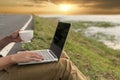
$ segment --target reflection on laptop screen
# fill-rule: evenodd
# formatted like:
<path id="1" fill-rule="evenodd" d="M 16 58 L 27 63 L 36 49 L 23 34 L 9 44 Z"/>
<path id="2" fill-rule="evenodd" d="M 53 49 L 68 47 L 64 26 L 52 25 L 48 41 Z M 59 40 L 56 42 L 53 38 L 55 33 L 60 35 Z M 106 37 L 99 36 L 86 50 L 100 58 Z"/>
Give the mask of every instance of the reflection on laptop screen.
<path id="1" fill-rule="evenodd" d="M 67 35 L 69 31 L 70 25 L 70 23 L 59 22 L 54 36 L 50 49 L 50 51 L 51 49 L 53 53 L 54 51 L 54 55 L 55 53 L 57 57 L 60 58 L 61 53 L 64 46 L 65 40 L 66 42 Z"/>

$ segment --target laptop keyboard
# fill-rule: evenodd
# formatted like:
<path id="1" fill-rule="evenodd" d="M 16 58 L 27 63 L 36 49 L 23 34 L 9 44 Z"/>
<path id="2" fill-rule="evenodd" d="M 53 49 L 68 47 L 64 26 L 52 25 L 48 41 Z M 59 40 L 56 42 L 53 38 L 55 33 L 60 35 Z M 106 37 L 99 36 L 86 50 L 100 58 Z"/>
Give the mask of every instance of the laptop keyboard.
<path id="1" fill-rule="evenodd" d="M 42 55 L 45 61 L 46 60 L 54 60 L 54 57 L 47 51 L 38 51 L 38 54 Z"/>
<path id="2" fill-rule="evenodd" d="M 36 62 L 37 61 L 32 61 L 24 63 L 18 63 L 18 65 L 22 65 L 31 64 L 41 63 L 50 62 L 58 61 L 58 59 L 55 59 L 57 58 L 53 56 L 49 51 L 50 50 L 37 50 L 32 52 L 35 52 L 43 56 L 44 60 L 43 60 L 39 62 L 38 61 Z"/>

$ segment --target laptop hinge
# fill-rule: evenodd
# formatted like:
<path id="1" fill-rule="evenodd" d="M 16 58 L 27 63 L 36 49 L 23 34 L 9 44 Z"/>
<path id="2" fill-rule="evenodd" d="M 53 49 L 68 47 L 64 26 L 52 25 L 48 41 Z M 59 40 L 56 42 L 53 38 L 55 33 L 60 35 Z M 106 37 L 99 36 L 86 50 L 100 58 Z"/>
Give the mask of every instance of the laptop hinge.
<path id="1" fill-rule="evenodd" d="M 50 49 L 49 52 L 55 57 L 53 58 L 58 58 Z"/>

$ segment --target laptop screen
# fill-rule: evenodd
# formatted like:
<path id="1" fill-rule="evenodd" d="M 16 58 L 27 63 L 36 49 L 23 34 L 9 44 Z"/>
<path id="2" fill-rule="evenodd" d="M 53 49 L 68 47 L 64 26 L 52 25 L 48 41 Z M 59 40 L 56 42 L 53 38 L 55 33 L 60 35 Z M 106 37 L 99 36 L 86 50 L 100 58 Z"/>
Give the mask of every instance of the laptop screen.
<path id="1" fill-rule="evenodd" d="M 55 56 L 56 55 L 59 59 L 63 48 L 68 34 L 70 27 L 71 24 L 69 23 L 59 22 L 57 26 L 55 34 L 52 42 L 50 48 L 51 51 L 54 52 Z"/>

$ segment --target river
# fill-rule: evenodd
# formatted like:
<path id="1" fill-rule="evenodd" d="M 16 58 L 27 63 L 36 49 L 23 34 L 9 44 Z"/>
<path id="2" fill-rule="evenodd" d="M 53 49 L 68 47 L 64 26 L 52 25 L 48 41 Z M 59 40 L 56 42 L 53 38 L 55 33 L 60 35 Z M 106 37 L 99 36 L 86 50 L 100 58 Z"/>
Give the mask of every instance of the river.
<path id="1" fill-rule="evenodd" d="M 119 24 L 119 25 L 117 25 L 110 27 L 105 28 L 103 27 L 91 26 L 86 29 L 84 33 L 85 33 L 86 36 L 90 37 L 94 35 L 94 38 L 100 38 L 97 40 L 101 41 L 106 45 L 111 48 L 116 49 L 120 49 L 120 20 L 120 15 L 70 15 L 72 16 L 64 15 L 39 15 L 40 17 L 49 18 L 53 17 L 57 18 L 61 21 L 90 21 L 97 22 L 95 21 L 100 22 L 98 21 L 102 22 L 100 21 L 104 22 L 102 21 L 106 22 L 110 22 L 115 24 Z M 78 29 L 78 31 L 80 30 L 82 29 Z"/>

